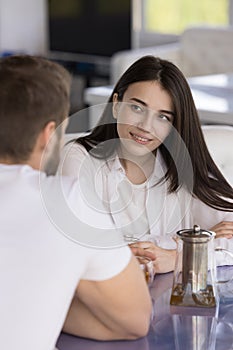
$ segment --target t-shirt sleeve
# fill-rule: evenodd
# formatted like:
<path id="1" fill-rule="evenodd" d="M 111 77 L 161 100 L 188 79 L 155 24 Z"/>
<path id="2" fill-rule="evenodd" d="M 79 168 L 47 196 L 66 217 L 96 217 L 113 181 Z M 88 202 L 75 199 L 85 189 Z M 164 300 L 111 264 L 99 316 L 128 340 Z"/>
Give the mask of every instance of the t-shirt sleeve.
<path id="1" fill-rule="evenodd" d="M 127 245 L 123 247 L 110 249 L 101 249 L 93 250 L 85 271 L 82 277 L 82 279 L 90 280 L 94 280 L 98 281 L 112 278 L 121 272 L 126 268 L 129 263 L 130 259 L 132 255 L 131 251 Z"/>

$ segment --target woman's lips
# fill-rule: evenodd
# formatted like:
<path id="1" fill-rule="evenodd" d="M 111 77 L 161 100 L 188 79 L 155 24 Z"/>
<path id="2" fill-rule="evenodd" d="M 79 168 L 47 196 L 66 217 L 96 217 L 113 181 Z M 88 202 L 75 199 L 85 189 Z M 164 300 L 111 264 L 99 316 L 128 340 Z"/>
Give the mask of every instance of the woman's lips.
<path id="1" fill-rule="evenodd" d="M 140 136 L 131 132 L 130 133 L 131 137 L 138 143 L 145 145 L 146 144 L 150 142 L 151 141 L 153 140 L 142 136 Z"/>

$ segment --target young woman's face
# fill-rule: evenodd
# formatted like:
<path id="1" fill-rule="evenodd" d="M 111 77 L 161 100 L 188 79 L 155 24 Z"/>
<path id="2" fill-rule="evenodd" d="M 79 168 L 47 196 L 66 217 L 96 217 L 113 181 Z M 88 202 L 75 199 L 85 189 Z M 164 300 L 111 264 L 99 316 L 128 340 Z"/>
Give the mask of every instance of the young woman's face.
<path id="1" fill-rule="evenodd" d="M 159 82 L 155 81 L 147 81 L 143 82 L 138 82 L 129 86 L 124 95 L 122 102 L 117 102 L 118 95 L 114 95 L 113 112 L 114 117 L 117 119 L 117 128 L 119 137 L 121 140 L 121 147 L 131 153 L 140 156 L 157 149 L 170 132 L 174 117 L 174 112 L 171 98 L 167 91 L 161 88 Z"/>

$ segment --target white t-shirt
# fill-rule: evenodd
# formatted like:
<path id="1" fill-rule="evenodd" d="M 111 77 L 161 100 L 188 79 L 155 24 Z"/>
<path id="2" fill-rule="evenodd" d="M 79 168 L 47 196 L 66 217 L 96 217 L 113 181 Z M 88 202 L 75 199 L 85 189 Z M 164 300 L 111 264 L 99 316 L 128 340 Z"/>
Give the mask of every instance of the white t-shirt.
<path id="1" fill-rule="evenodd" d="M 75 143 L 68 143 L 63 150 L 60 165 L 58 170 L 60 174 L 72 176 L 79 179 L 83 177 L 84 170 L 89 166 L 92 171 L 92 178 L 95 178 L 95 190 L 103 200 L 118 228 L 126 229 L 133 229 L 132 233 L 144 240 L 149 239 L 153 241 L 158 245 L 164 248 L 171 249 L 176 247 L 173 237 L 178 230 L 191 228 L 196 224 L 202 228 L 208 230 L 221 221 L 233 221 L 233 212 L 218 211 L 208 206 L 199 200 L 192 197 L 192 195 L 183 189 L 169 195 L 166 182 L 157 184 L 159 180 L 166 172 L 166 167 L 162 159 L 160 152 L 157 153 L 154 171 L 144 188 L 144 196 L 138 197 L 137 204 L 134 199 L 135 195 L 135 185 L 129 189 L 126 175 L 117 155 L 112 156 L 108 161 L 91 157 L 82 145 Z M 215 240 L 215 245 L 230 249 L 233 253 L 233 239 L 220 238 Z M 145 229 L 144 232 L 134 231 L 141 216 L 148 221 L 148 225 L 144 224 Z M 218 264 L 233 264 L 233 259 L 224 255 L 223 260 L 218 259 Z M 133 211 L 135 214 L 134 221 L 129 225 L 128 221 L 132 216 Z M 120 199 L 122 193 L 124 193 L 123 197 L 128 198 L 128 202 Z"/>
<path id="2" fill-rule="evenodd" d="M 56 199 L 59 188 L 60 179 L 46 176 L 28 166 L 14 165 L 0 165 L 0 206 L 1 210 L 0 221 L 0 322 L 1 335 L 0 340 L 2 350 L 50 350 L 54 348 L 74 293 L 80 279 L 97 280 L 102 280 L 110 278 L 122 271 L 128 264 L 131 254 L 129 248 L 125 246 L 109 249 L 97 249 L 94 242 L 93 247 L 86 247 L 75 242 L 76 237 L 67 238 L 64 231 L 65 227 L 60 227 L 60 222 L 53 224 L 58 214 L 62 220 L 64 207 L 58 203 L 59 195 Z M 81 212 L 88 212 L 91 216 L 92 208 L 85 210 L 87 206 L 78 192 L 78 186 L 65 178 L 62 184 L 63 193 L 73 210 L 78 212 L 81 206 Z M 100 223 L 108 220 L 106 216 L 100 214 Z M 91 218 L 93 227 L 96 214 L 95 210 Z M 106 226 L 110 228 L 112 224 L 110 219 Z M 82 236 L 77 236 L 77 240 L 81 240 Z M 79 231 L 78 225 L 75 231 Z M 91 241 L 91 235 L 87 243 Z M 101 245 L 105 243 L 103 238 Z"/>

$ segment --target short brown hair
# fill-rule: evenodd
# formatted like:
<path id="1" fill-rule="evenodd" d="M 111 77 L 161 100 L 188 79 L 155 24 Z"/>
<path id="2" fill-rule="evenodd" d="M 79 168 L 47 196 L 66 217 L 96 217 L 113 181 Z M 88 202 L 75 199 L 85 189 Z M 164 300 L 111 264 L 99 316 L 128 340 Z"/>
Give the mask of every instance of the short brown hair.
<path id="1" fill-rule="evenodd" d="M 0 125 L 0 157 L 9 157 L 17 161 L 23 161 L 28 159 L 34 147 L 37 137 L 49 121 L 55 121 L 57 127 L 68 115 L 71 77 L 67 70 L 59 64 L 43 58 L 24 55 L 26 56 L 13 56 L 0 59 Z"/>

